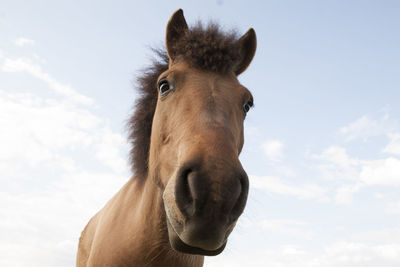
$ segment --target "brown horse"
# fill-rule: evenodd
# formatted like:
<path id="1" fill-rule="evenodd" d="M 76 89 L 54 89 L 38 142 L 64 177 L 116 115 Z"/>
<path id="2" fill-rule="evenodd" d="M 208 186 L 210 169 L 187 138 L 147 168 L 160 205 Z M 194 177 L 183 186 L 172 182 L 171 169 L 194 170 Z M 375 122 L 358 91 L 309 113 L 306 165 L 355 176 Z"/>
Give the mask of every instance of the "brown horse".
<path id="1" fill-rule="evenodd" d="M 224 33 L 214 24 L 204 27 L 200 25 L 188 29 L 182 10 L 177 10 L 167 24 L 166 41 L 167 52 L 158 52 L 164 60 L 155 63 L 139 80 L 142 95 L 137 102 L 135 112 L 130 121 L 130 139 L 134 145 L 131 152 L 134 175 L 110 201 L 91 219 L 81 235 L 77 258 L 77 266 L 203 266 L 204 255 L 217 255 L 223 251 L 228 237 L 245 206 L 248 192 L 248 178 L 238 158 L 244 142 L 243 131 L 243 121 L 253 102 L 251 93 L 238 82 L 237 76 L 247 68 L 255 54 L 256 44 L 255 31 L 251 29 L 239 39 L 234 33 Z"/>

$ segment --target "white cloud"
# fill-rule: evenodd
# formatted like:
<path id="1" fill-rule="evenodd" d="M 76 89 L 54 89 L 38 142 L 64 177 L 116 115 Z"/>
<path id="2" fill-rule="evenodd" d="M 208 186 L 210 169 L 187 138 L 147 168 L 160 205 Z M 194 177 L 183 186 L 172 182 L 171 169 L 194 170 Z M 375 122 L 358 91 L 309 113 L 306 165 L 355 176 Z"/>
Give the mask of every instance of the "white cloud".
<path id="1" fill-rule="evenodd" d="M 384 152 L 396 155 L 400 155 L 400 133 L 395 134 L 391 133 L 389 133 L 388 136 L 390 140 L 389 144 L 383 149 L 383 153 Z"/>
<path id="2" fill-rule="evenodd" d="M 59 82 L 55 79 L 48 73 L 42 70 L 41 66 L 33 63 L 30 59 L 26 58 L 19 58 L 15 59 L 5 58 L 5 59 L 0 69 L 5 72 L 25 72 L 39 79 L 48 84 L 48 86 L 56 92 L 66 97 L 71 100 L 76 102 L 80 104 L 88 105 L 92 105 L 94 103 L 92 98 L 86 96 L 76 92 L 70 85 L 63 84 Z"/>
<path id="3" fill-rule="evenodd" d="M 320 163 L 316 165 L 316 169 L 320 171 L 325 179 L 331 181 L 357 181 L 359 174 L 359 164 L 362 162 L 349 156 L 346 149 L 342 147 L 336 146 L 331 146 L 326 149 L 319 155 L 312 155 L 312 158 L 319 160 Z M 343 199 L 345 191 L 349 192 L 343 187 L 339 196 L 337 196 L 337 199 Z"/>
<path id="4" fill-rule="evenodd" d="M 96 158 L 103 162 L 117 173 L 127 171 L 127 164 L 126 160 L 121 157 L 121 148 L 127 145 L 126 139 L 119 134 L 113 133 L 109 129 L 105 129 L 99 138 L 95 145 L 96 149 Z"/>
<path id="5" fill-rule="evenodd" d="M 231 253 L 233 252 L 225 252 L 217 257 L 205 257 L 205 266 L 210 267 L 222 267 L 226 266 L 235 267 L 266 267 L 264 266 L 273 267 L 289 267 L 306 266 L 304 260 L 309 256 L 307 252 L 297 246 L 293 245 L 286 245 L 278 248 L 264 249 L 256 249 L 250 252 L 245 253 L 241 252 Z"/>
<path id="6" fill-rule="evenodd" d="M 36 42 L 34 40 L 26 38 L 20 37 L 22 38 L 17 38 L 14 42 L 14 44 L 21 47 L 27 45 L 35 45 Z"/>
<path id="7" fill-rule="evenodd" d="M 318 158 L 323 159 L 329 162 L 339 166 L 342 168 L 347 168 L 351 166 L 355 166 L 355 165 L 359 164 L 359 161 L 350 157 L 347 152 L 345 148 L 336 146 L 330 146 L 321 153 L 323 154 L 314 156 L 314 158 Z"/>
<path id="8" fill-rule="evenodd" d="M 396 202 L 389 203 L 385 209 L 385 211 L 391 214 L 400 214 L 400 201 Z M 399 240 L 400 238 L 400 228 L 399 230 Z"/>
<path id="9" fill-rule="evenodd" d="M 309 224 L 303 221 L 283 219 L 270 219 L 254 220 L 250 220 L 246 218 L 242 218 L 239 222 L 238 226 L 242 229 L 251 229 L 259 232 L 263 232 L 267 236 L 273 234 L 277 234 L 292 237 L 297 237 L 308 240 L 312 238 L 314 235 L 309 229 Z"/>
<path id="10" fill-rule="evenodd" d="M 284 146 L 282 142 L 277 140 L 271 140 L 264 142 L 263 145 L 262 144 L 264 151 L 268 158 L 269 159 L 273 161 L 281 161 L 283 157 L 283 150 Z"/>
<path id="11" fill-rule="evenodd" d="M 62 102 L 52 99 L 45 99 L 29 94 L 11 94 L 0 90 L 0 124 L 5 131 L 0 131 L 0 143 L 2 148 L 0 151 L 0 159 L 6 160 L 25 159 L 27 163 L 33 165 L 44 160 L 54 157 L 54 151 L 59 149 L 70 148 L 85 147 L 93 142 L 94 133 L 93 129 L 97 129 L 100 125 L 101 120 L 86 110 L 72 106 Z"/>
<path id="12" fill-rule="evenodd" d="M 396 186 L 400 186 L 400 159 L 390 157 L 385 159 L 379 160 L 370 161 L 364 164 L 363 164 L 361 173 L 360 174 L 360 180 L 367 185 L 375 185 Z"/>
<path id="13" fill-rule="evenodd" d="M 14 94 L 6 93 L 0 90 L 0 124 L 5 131 L 0 131 L 0 160 L 12 162 L 18 161 L 33 166 L 48 161 L 57 161 L 53 163 L 66 169 L 74 169 L 76 164 L 71 158 L 65 158 L 64 154 L 82 150 L 89 151 L 93 150 L 95 157 L 105 166 L 109 166 L 117 173 L 126 172 L 128 168 L 125 158 L 121 151 L 128 145 L 125 140 L 119 133 L 113 133 L 103 120 L 86 109 L 67 104 L 62 101 L 51 99 L 45 99 L 29 94 Z"/>
<path id="14" fill-rule="evenodd" d="M 218 257 L 206 257 L 206 266 L 212 267 L 223 266 L 228 266 L 237 267 L 241 266 L 256 267 L 296 267 L 300 266 L 309 267 L 374 267 L 378 266 L 393 267 L 399 266 L 400 262 L 400 244 L 397 243 L 372 245 L 367 243 L 351 242 L 342 241 L 326 245 L 321 249 L 307 250 L 303 247 L 292 245 L 287 245 L 276 248 L 261 249 L 250 251 L 246 253 L 226 253 Z"/>
<path id="15" fill-rule="evenodd" d="M 370 138 L 376 136 L 384 135 L 390 132 L 392 132 L 399 128 L 397 122 L 390 119 L 389 115 L 384 115 L 381 119 L 377 120 L 369 118 L 368 116 L 364 116 L 360 118 L 346 126 L 342 127 L 338 132 L 344 137 L 346 141 L 350 141 L 354 140 L 359 139 L 366 141 Z"/>
<path id="16" fill-rule="evenodd" d="M 349 141 L 357 138 L 361 138 L 365 139 L 369 137 L 370 136 L 378 135 L 380 134 L 382 130 L 381 128 L 375 120 L 372 120 L 366 116 L 364 116 L 353 122 L 349 124 L 350 125 L 345 126 L 340 129 L 339 133 L 346 136 L 346 140 Z"/>
<path id="17" fill-rule="evenodd" d="M 320 186 L 313 184 L 304 184 L 298 185 L 286 183 L 275 177 L 269 176 L 258 176 L 250 175 L 249 177 L 250 181 L 250 185 L 252 188 L 259 189 L 265 192 L 269 193 L 287 195 L 291 196 L 295 196 L 301 199 L 325 199 L 326 190 Z"/>
<path id="18" fill-rule="evenodd" d="M 339 204 L 344 204 L 349 203 L 352 201 L 353 197 L 353 195 L 359 191 L 361 189 L 362 185 L 360 184 L 353 184 L 349 185 L 346 185 L 340 186 L 337 190 L 335 198 L 335 202 Z"/>
<path id="19" fill-rule="evenodd" d="M 363 160 L 350 156 L 345 147 L 331 146 L 318 155 L 312 155 L 311 158 L 319 160 L 319 162 L 316 166 L 321 172 L 324 178 L 330 181 L 334 181 L 336 184 L 336 194 L 335 199 L 336 203 L 343 204 L 351 202 L 354 194 L 360 191 L 363 187 L 372 186 L 387 186 L 396 187 L 400 186 L 400 159 L 393 157 L 378 159 Z M 397 135 L 389 135 L 387 132 L 386 135 L 392 137 L 392 142 L 387 146 L 385 150 L 395 152 L 397 151 Z"/>
<path id="20" fill-rule="evenodd" d="M 388 244 L 395 243 L 399 241 L 400 239 L 400 227 L 396 227 L 398 228 L 385 228 L 374 230 L 365 231 L 360 233 L 354 234 L 351 236 L 352 240 L 357 240 L 357 242 L 375 243 Z"/>
<path id="21" fill-rule="evenodd" d="M 371 245 L 366 244 L 362 243 L 352 242 L 337 242 L 333 244 L 329 247 L 325 249 L 325 254 L 321 258 L 321 263 L 325 261 L 326 266 L 330 266 L 330 264 L 335 264 L 337 266 L 377 266 L 373 264 L 380 263 L 379 266 L 392 266 L 393 262 L 394 261 L 398 263 L 400 262 L 400 244 L 393 244 Z M 385 263 L 390 264 L 390 265 L 383 264 Z"/>
<path id="22" fill-rule="evenodd" d="M 317 164 L 317 168 L 322 174 L 325 179 L 331 181 L 335 182 L 335 202 L 339 204 L 351 203 L 354 194 L 361 190 L 363 185 L 360 180 L 360 172 L 365 161 L 354 158 L 352 158 L 344 147 L 334 146 L 330 146 L 323 151 L 320 155 L 312 155 L 312 158 L 319 160 L 321 163 Z"/>
<path id="23" fill-rule="evenodd" d="M 390 157 L 381 159 L 365 160 L 360 160 L 350 157 L 344 148 L 331 147 L 324 151 L 320 157 L 334 163 L 334 167 L 345 170 L 353 175 L 357 172 L 357 181 L 368 186 L 376 185 L 389 186 L 400 186 L 400 160 L 394 157 Z M 392 133 L 399 127 L 397 121 L 389 119 L 388 115 L 385 116 L 379 120 L 374 120 L 364 116 L 340 130 L 341 133 L 345 135 L 347 140 L 352 140 L 358 138 L 367 138 L 373 136 L 387 136 L 390 140 L 389 144 L 383 149 L 383 152 L 389 153 L 397 155 L 400 154 L 400 134 L 396 134 Z M 355 187 L 351 190 L 352 191 L 356 192 Z"/>
<path id="24" fill-rule="evenodd" d="M 339 132 L 344 137 L 346 141 L 350 141 L 360 139 L 365 141 L 369 139 L 368 138 L 376 136 L 385 136 L 390 140 L 386 147 L 382 150 L 383 152 L 395 155 L 400 155 L 400 126 L 397 120 L 391 119 L 388 114 L 379 119 L 372 119 L 367 116 L 364 116 L 360 118 L 346 126 L 341 128 Z"/>

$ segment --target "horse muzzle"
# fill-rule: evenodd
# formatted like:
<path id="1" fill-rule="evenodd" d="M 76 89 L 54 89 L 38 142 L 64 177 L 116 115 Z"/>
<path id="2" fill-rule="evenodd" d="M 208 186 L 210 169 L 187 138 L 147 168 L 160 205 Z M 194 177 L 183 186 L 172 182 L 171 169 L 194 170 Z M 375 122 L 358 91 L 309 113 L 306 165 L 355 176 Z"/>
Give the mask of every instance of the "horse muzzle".
<path id="1" fill-rule="evenodd" d="M 167 220 L 169 238 L 171 246 L 176 250 L 185 253 L 207 255 L 216 255 L 222 252 L 225 247 L 227 240 L 246 204 L 248 191 L 248 177 L 241 167 L 239 162 L 239 165 L 214 168 L 209 168 L 205 169 L 204 166 L 193 164 L 185 164 L 176 173 L 166 186 L 163 196 Z"/>

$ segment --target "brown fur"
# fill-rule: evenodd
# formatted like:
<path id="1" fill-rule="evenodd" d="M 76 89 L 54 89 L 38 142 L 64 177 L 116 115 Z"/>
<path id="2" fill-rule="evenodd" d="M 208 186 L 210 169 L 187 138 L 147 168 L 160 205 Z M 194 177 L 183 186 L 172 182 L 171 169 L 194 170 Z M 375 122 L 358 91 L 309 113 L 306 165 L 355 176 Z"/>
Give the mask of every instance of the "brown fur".
<path id="1" fill-rule="evenodd" d="M 240 49 L 236 41 L 238 40 L 237 34 L 233 31 L 229 32 L 223 32 L 217 24 L 210 23 L 205 28 L 199 21 L 196 26 L 189 29 L 189 32 L 174 44 L 174 50 L 178 51 L 177 57 L 181 56 L 184 61 L 189 63 L 191 67 L 193 67 L 218 73 L 225 74 L 233 70 L 242 57 Z"/>
<path id="2" fill-rule="evenodd" d="M 181 39 L 174 45 L 174 49 L 181 52 L 177 56 L 182 58 L 185 62 L 189 62 L 191 66 L 200 69 L 220 73 L 226 73 L 232 71 L 242 58 L 240 49 L 236 42 L 238 39 L 237 35 L 234 31 L 228 32 L 221 31 L 218 25 L 211 23 L 205 27 L 199 22 L 196 26 L 190 29 L 188 34 Z M 154 50 L 159 59 L 154 59 L 153 63 L 150 67 L 143 71 L 143 75 L 137 79 L 138 84 L 137 88 L 140 94 L 135 106 L 135 111 L 128 123 L 129 135 L 129 139 L 132 146 L 130 156 L 132 169 L 138 179 L 143 179 L 146 177 L 148 168 L 148 157 L 152 122 L 157 101 L 158 93 L 156 86 L 157 79 L 160 74 L 168 69 L 168 56 L 165 50 L 158 50 Z"/>

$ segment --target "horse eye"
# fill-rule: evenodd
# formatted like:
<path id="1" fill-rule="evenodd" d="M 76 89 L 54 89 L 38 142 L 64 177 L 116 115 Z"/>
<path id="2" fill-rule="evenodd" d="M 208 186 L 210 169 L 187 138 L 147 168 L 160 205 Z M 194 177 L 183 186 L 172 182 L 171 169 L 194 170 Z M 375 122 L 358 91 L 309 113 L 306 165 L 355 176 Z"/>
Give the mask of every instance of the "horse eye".
<path id="1" fill-rule="evenodd" d="M 243 107 L 244 112 L 247 113 L 253 105 L 253 102 L 250 100 L 244 104 Z"/>
<path id="2" fill-rule="evenodd" d="M 168 93 L 172 88 L 172 87 L 167 80 L 163 80 L 159 82 L 158 87 L 161 97 L 162 96 Z"/>

